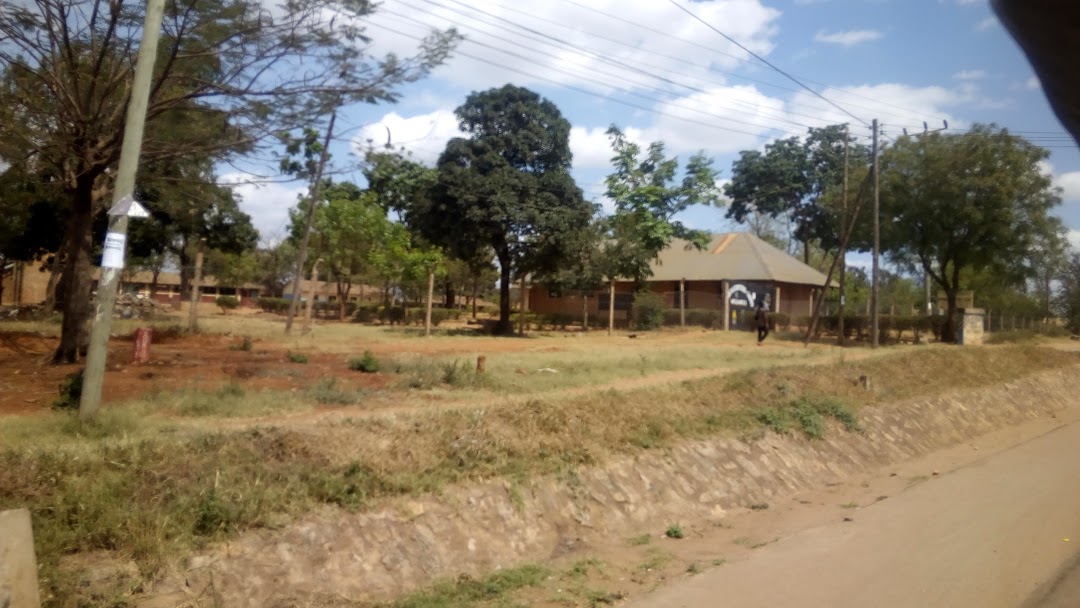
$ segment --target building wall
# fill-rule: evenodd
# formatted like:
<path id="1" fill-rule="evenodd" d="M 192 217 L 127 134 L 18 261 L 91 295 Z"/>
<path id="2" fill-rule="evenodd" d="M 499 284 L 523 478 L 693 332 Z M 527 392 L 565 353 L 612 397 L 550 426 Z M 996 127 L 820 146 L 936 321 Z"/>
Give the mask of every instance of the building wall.
<path id="1" fill-rule="evenodd" d="M 777 284 L 769 283 L 770 302 L 776 298 L 776 288 L 779 287 L 779 308 L 773 302 L 773 309 L 793 317 L 808 316 L 811 310 L 813 293 L 820 288 L 805 285 Z M 554 297 L 545 286 L 535 285 L 530 289 L 529 310 L 543 314 L 565 314 L 580 317 L 582 313 L 582 296 L 573 293 Z M 723 283 L 719 281 L 687 281 L 685 286 L 686 308 L 718 310 L 723 309 Z M 679 309 L 680 282 L 658 282 L 649 282 L 649 289 L 659 295 L 666 309 Z M 601 311 L 599 305 L 600 299 L 592 296 L 589 303 L 590 315 L 606 314 L 606 308 Z M 632 293 L 632 283 L 621 282 L 616 285 L 616 293 Z M 625 311 L 616 311 L 617 318 L 625 319 Z"/>
<path id="2" fill-rule="evenodd" d="M 45 301 L 50 273 L 39 271 L 40 265 L 36 262 L 25 262 L 17 264 L 14 272 L 5 273 L 3 277 L 3 292 L 0 296 L 0 305 L 11 305 L 15 304 L 28 305 L 39 304 Z"/>

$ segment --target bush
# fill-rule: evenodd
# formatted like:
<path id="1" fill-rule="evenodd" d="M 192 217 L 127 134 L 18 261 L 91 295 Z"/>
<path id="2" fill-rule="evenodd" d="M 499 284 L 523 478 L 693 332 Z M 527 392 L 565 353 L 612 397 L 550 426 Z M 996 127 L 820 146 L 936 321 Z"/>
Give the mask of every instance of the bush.
<path id="1" fill-rule="evenodd" d="M 59 396 L 54 402 L 52 407 L 58 409 L 78 409 L 83 388 L 83 370 L 79 371 L 66 377 L 59 385 Z"/>
<path id="2" fill-rule="evenodd" d="M 664 325 L 665 317 L 665 310 L 660 296 L 652 292 L 643 291 L 636 294 L 634 298 L 633 311 L 634 327 L 638 330 L 652 330 L 660 328 Z"/>
<path id="3" fill-rule="evenodd" d="M 287 312 L 289 307 L 289 301 L 283 298 L 269 297 L 262 297 L 258 299 L 257 304 L 262 311 L 279 314 L 283 314 Z"/>
<path id="4" fill-rule="evenodd" d="M 350 359 L 348 363 L 350 369 L 354 371 L 359 371 L 365 373 L 375 373 L 379 371 L 380 365 L 378 360 L 371 351 L 365 351 L 362 357 Z"/>
<path id="5" fill-rule="evenodd" d="M 230 350 L 239 351 L 249 352 L 253 349 L 253 344 L 252 339 L 248 336 L 244 336 L 242 342 L 238 344 L 234 344 L 229 347 Z"/>
<path id="6" fill-rule="evenodd" d="M 312 387 L 310 394 L 318 403 L 326 405 L 350 405 L 357 402 L 359 397 L 357 393 L 340 388 L 335 378 L 326 378 L 321 380 Z"/>
<path id="7" fill-rule="evenodd" d="M 229 311 L 238 308 L 240 304 L 240 300 L 234 296 L 218 296 L 215 301 L 215 303 L 222 311 L 224 315 Z"/>
<path id="8" fill-rule="evenodd" d="M 295 353 L 289 350 L 286 355 L 288 361 L 294 363 L 301 364 L 305 364 L 309 362 L 308 356 L 304 354 L 300 353 Z"/>

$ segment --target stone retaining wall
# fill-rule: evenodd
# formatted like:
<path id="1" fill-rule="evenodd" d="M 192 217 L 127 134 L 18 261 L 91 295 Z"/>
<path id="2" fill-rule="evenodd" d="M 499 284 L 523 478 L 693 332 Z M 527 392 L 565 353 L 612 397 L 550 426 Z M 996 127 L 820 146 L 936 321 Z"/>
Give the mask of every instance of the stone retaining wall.
<path id="1" fill-rule="evenodd" d="M 626 538 L 673 521 L 699 521 L 723 516 L 725 510 L 773 499 L 945 448 L 1001 428 L 1039 418 L 1066 407 L 1080 390 L 1077 368 L 1042 373 L 1001 386 L 875 407 L 862 412 L 863 434 L 853 434 L 831 427 L 825 440 L 813 441 L 800 436 L 767 434 L 761 440 L 746 442 L 728 438 L 696 442 L 618 460 L 557 479 L 542 479 L 523 488 L 499 482 L 452 489 L 441 495 L 389 503 L 378 511 L 353 514 L 326 508 L 282 530 L 247 534 L 212 554 L 195 557 L 183 577 L 185 589 L 160 585 L 157 598 L 147 606 L 170 606 L 182 598 L 213 594 L 225 606 L 265 606 L 293 596 L 326 593 L 355 600 L 390 598 L 436 579 L 465 573 L 478 575 L 524 562 L 544 560 L 587 545 L 591 538 Z"/>

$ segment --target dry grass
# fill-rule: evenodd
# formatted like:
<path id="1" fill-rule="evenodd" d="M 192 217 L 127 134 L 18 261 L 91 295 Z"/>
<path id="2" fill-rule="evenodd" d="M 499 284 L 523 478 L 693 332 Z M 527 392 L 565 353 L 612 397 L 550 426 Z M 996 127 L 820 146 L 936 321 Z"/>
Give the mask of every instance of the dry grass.
<path id="1" fill-rule="evenodd" d="M 147 576 L 174 556 L 244 530 L 280 524 L 320 503 L 358 510 L 383 497 L 434 491 L 445 485 L 495 477 L 525 479 L 539 475 L 562 474 L 618 456 L 716 434 L 759 433 L 766 427 L 762 411 L 797 408 L 799 403 L 826 395 L 852 411 L 871 403 L 1005 381 L 1043 369 L 1077 364 L 1077 355 L 1028 346 L 975 349 L 922 349 L 855 363 L 762 370 L 626 392 L 608 392 L 548 401 L 539 400 L 463 410 L 425 411 L 341 422 L 330 427 L 299 429 L 266 428 L 229 433 L 205 433 L 169 418 L 140 416 L 134 409 L 114 409 L 94 425 L 84 426 L 66 414 L 0 420 L 0 508 L 25 505 L 32 509 L 44 586 L 59 598 L 53 605 L 76 605 L 73 578 L 61 575 L 60 556 L 101 550 L 136 559 Z M 873 377 L 874 394 L 856 387 L 854 380 L 865 373 Z"/>

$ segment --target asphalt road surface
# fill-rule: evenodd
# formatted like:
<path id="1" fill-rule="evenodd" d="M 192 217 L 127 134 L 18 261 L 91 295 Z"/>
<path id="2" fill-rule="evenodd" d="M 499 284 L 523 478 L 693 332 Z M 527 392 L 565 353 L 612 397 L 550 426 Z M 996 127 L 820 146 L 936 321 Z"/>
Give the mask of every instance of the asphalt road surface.
<path id="1" fill-rule="evenodd" d="M 1080 424 L 1073 423 L 914 487 L 898 495 L 849 514 L 853 521 L 841 521 L 804 531 L 755 551 L 749 558 L 716 568 L 630 603 L 633 608 L 778 608 L 898 608 L 969 607 L 1080 608 Z"/>

